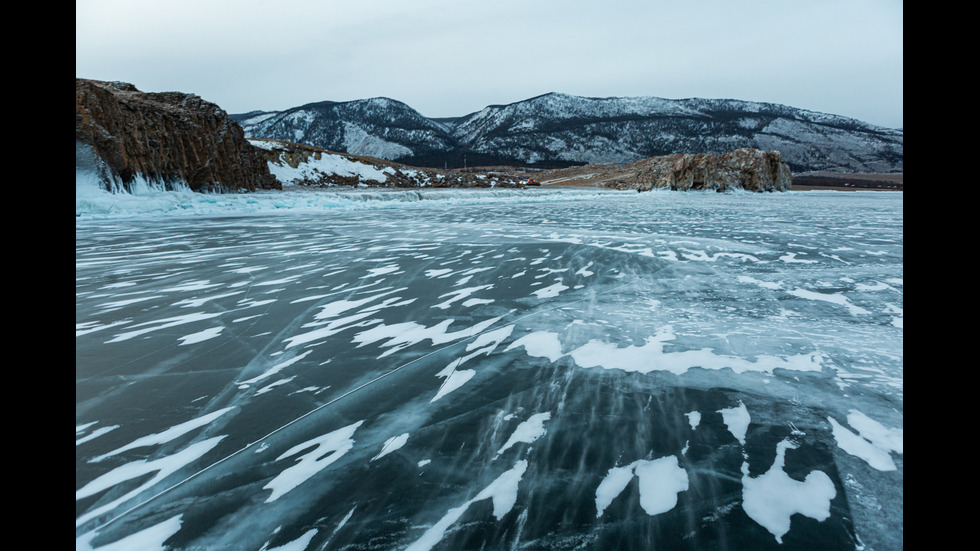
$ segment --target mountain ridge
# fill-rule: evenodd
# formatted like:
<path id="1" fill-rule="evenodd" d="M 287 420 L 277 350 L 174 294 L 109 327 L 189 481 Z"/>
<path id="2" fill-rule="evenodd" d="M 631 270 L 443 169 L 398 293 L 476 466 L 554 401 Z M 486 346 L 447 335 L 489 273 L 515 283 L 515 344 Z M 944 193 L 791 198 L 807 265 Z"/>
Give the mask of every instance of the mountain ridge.
<path id="1" fill-rule="evenodd" d="M 523 164 L 549 168 L 594 163 L 627 163 L 654 156 L 676 153 L 722 153 L 744 147 L 780 151 L 795 172 L 834 170 L 844 172 L 901 172 L 903 168 L 903 130 L 881 127 L 852 118 L 777 104 L 744 100 L 696 98 L 670 99 L 651 96 L 597 98 L 550 92 L 508 104 L 495 104 L 461 117 L 426 117 L 405 103 L 384 97 L 338 102 L 314 102 L 285 110 L 229 115 L 243 127 L 247 137 L 287 140 L 347 153 L 368 155 L 420 166 L 474 166 L 470 159 L 486 164 Z"/>

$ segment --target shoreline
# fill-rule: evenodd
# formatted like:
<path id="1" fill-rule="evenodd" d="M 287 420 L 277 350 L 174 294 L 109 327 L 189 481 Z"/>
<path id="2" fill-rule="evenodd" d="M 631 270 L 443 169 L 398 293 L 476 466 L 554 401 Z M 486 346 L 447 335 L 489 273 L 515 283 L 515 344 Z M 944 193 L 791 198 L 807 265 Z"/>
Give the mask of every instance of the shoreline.
<path id="1" fill-rule="evenodd" d="M 897 192 L 903 192 L 902 186 L 896 187 L 860 187 L 840 185 L 799 185 L 793 184 L 789 191 L 842 191 L 846 192 L 861 191 Z"/>
<path id="2" fill-rule="evenodd" d="M 851 191 L 861 190 L 880 191 L 903 191 L 904 173 L 845 173 L 826 171 L 816 171 L 806 173 L 794 174 L 791 190 L 805 191 L 810 190 L 828 190 Z"/>

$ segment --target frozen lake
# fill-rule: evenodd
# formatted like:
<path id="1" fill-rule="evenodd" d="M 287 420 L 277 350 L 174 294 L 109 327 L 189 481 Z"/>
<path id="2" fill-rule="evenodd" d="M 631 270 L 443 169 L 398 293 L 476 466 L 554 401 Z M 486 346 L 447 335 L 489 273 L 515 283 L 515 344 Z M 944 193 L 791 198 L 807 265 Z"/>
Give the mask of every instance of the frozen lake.
<path id="1" fill-rule="evenodd" d="M 528 192 L 431 192 L 399 202 L 373 194 L 296 193 L 243 196 L 157 195 L 76 199 L 76 549 L 354 550 L 573 549 L 901 549 L 903 545 L 903 194 L 891 192 L 685 193 Z"/>

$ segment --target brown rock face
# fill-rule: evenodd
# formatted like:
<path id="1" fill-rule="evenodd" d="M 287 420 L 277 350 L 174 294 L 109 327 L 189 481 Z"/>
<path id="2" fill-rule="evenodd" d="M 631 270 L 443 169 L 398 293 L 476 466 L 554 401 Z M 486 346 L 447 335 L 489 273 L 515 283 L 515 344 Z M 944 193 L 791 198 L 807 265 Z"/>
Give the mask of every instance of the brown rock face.
<path id="1" fill-rule="evenodd" d="M 538 175 L 543 184 L 582 184 L 621 189 L 636 189 L 643 191 L 659 188 L 678 190 L 688 190 L 713 189 L 721 192 L 730 189 L 742 189 L 754 191 L 788 191 L 792 184 L 791 170 L 778 151 L 765 151 L 747 148 L 743 148 L 722 154 L 674 154 L 649 158 L 623 166 L 615 165 L 588 165 L 546 172 Z"/>
<path id="2" fill-rule="evenodd" d="M 126 83 L 97 81 L 76 78 L 76 165 L 79 161 L 79 142 L 90 149 L 108 171 L 104 176 L 113 180 L 108 184 L 128 186 L 139 176 L 151 182 L 164 184 L 168 188 L 184 182 L 194 191 L 254 191 L 258 189 L 281 189 L 281 185 L 271 174 L 264 158 L 248 143 L 240 126 L 229 118 L 225 111 L 195 95 L 176 92 L 145 93 Z"/>

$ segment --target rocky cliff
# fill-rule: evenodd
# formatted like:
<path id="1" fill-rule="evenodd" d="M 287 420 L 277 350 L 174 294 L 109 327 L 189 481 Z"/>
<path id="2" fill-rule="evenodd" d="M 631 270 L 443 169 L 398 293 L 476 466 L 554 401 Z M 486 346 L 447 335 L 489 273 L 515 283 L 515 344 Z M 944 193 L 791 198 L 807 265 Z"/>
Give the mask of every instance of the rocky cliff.
<path id="1" fill-rule="evenodd" d="M 789 166 L 778 151 L 765 151 L 747 148 L 741 148 L 722 154 L 674 154 L 653 157 L 625 165 L 607 164 L 594 164 L 538 173 L 537 177 L 543 185 L 585 185 L 618 189 L 635 189 L 643 191 L 659 188 L 675 190 L 709 190 L 724 191 L 732 189 L 742 189 L 752 191 L 785 191 L 791 189 L 793 178 Z"/>
<path id="2" fill-rule="evenodd" d="M 76 79 L 76 169 L 87 168 L 98 171 L 107 188 L 128 188 L 138 179 L 170 188 L 185 184 L 194 191 L 233 191 L 281 188 L 264 159 L 247 141 L 240 126 L 229 118 L 225 111 L 195 95 L 177 92 L 145 93 L 126 83 Z"/>

